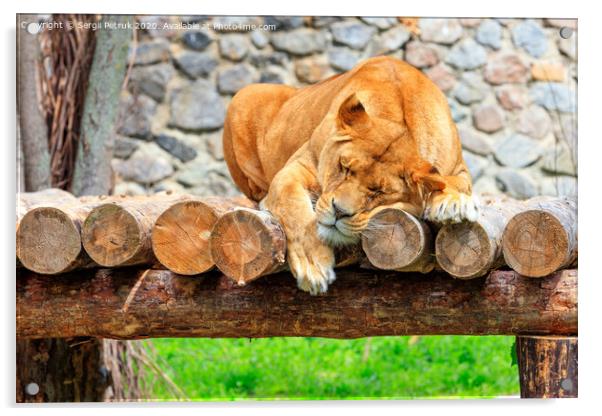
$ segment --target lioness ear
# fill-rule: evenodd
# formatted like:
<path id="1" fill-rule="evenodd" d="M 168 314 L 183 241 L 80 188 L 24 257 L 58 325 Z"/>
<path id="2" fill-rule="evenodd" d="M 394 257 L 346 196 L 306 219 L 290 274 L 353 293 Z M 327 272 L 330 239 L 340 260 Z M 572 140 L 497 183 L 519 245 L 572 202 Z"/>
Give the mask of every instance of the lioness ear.
<path id="1" fill-rule="evenodd" d="M 445 180 L 436 168 L 427 162 L 423 162 L 410 172 L 410 180 L 415 184 L 422 187 L 431 192 L 444 190 L 446 186 Z"/>
<path id="2" fill-rule="evenodd" d="M 368 122 L 369 118 L 362 103 L 360 101 L 355 93 L 352 93 L 342 104 L 338 111 L 337 124 L 340 129 L 344 129 L 348 127 L 357 127 L 357 126 Z"/>

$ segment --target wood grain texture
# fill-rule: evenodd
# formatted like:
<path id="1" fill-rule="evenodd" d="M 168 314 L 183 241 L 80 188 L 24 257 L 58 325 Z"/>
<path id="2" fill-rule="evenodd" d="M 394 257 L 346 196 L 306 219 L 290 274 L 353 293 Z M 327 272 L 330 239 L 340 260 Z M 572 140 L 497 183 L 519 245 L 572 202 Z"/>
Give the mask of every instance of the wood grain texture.
<path id="1" fill-rule="evenodd" d="M 541 277 L 561 268 L 570 266 L 576 261 L 578 253 L 577 216 L 577 200 L 573 198 L 560 198 L 538 197 L 527 201 L 528 209 L 512 218 L 508 223 L 503 234 L 502 245 L 505 262 L 514 270 L 525 276 L 534 277 Z"/>
<path id="2" fill-rule="evenodd" d="M 427 275 L 410 273 L 364 271 L 352 268 L 339 270 L 337 280 L 323 296 L 312 296 L 298 289 L 294 278 L 288 273 L 273 274 L 241 287 L 215 271 L 199 277 L 180 276 L 168 271 L 129 268 L 120 270 L 105 269 L 74 272 L 51 279 L 27 271 L 17 272 L 17 337 L 24 338 L 63 337 L 86 336 L 122 339 L 161 337 L 235 337 L 316 336 L 334 338 L 353 338 L 369 336 L 422 334 L 513 335 L 537 334 L 572 335 L 577 334 L 577 270 L 563 270 L 543 279 L 525 279 L 512 271 L 496 271 L 482 278 L 469 280 L 452 279 L 444 273 L 433 272 Z"/>
<path id="3" fill-rule="evenodd" d="M 521 398 L 561 398 L 565 397 L 572 398 L 578 397 L 578 337 L 546 336 L 517 336 L 516 341 L 517 357 L 519 369 L 519 377 Z"/>

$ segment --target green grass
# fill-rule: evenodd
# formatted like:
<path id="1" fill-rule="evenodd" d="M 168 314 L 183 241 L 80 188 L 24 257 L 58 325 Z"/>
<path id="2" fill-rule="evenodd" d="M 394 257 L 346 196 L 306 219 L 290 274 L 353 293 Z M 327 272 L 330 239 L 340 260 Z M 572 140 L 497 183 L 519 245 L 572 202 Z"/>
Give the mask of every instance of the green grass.
<path id="1" fill-rule="evenodd" d="M 162 368 L 183 391 L 190 400 L 280 399 L 342 399 L 387 398 L 472 397 L 489 397 L 519 393 L 517 367 L 512 365 L 511 352 L 513 337 L 492 336 L 482 337 L 456 336 L 433 336 L 414 338 L 404 337 L 380 337 L 351 340 L 335 340 L 319 338 L 214 339 L 155 339 L 153 344 L 165 362 Z M 153 400 L 169 400 L 174 398 L 163 383 L 155 383 L 152 395 Z"/>

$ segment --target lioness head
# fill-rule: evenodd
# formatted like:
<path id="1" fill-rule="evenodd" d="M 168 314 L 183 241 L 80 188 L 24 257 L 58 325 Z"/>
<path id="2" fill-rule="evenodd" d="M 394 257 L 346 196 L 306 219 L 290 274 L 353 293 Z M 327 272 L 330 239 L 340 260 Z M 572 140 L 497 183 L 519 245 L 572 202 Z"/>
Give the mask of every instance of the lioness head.
<path id="1" fill-rule="evenodd" d="M 446 185 L 437 169 L 419 157 L 418 145 L 406 125 L 369 115 L 357 95 L 352 93 L 342 104 L 336 116 L 336 132 L 325 143 L 320 154 L 318 164 L 318 177 L 321 187 L 321 194 L 316 203 L 317 224 L 320 237 L 331 245 L 342 245 L 354 243 L 358 240 L 362 231 L 366 228 L 371 217 L 378 207 L 403 202 L 406 210 L 416 215 L 421 214 L 426 196 L 429 192 L 443 189 Z"/>

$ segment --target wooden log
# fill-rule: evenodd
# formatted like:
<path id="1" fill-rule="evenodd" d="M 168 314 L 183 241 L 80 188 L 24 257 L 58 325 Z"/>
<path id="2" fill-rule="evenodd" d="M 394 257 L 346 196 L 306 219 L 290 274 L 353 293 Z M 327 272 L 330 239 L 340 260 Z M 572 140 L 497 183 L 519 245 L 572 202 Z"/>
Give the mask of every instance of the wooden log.
<path id="1" fill-rule="evenodd" d="M 157 263 L 153 253 L 151 238 L 153 226 L 160 215 L 175 203 L 188 199 L 188 195 L 162 194 L 156 194 L 151 196 L 147 196 L 124 198 L 99 205 L 91 211 L 83 223 L 82 232 L 82 242 L 84 248 L 90 257 L 98 264 L 107 267 L 115 267 Z"/>
<path id="2" fill-rule="evenodd" d="M 470 279 L 482 276 L 491 270 L 505 264 L 502 253 L 502 235 L 508 222 L 514 216 L 525 209 L 525 205 L 520 201 L 514 200 L 507 197 L 484 197 L 482 201 L 478 219 L 474 222 L 466 222 L 444 225 L 440 230 L 435 240 L 435 252 L 437 261 L 440 267 L 454 277 L 462 279 Z"/>
<path id="3" fill-rule="evenodd" d="M 153 252 L 159 262 L 168 269 L 176 273 L 186 275 L 193 275 L 205 272 L 215 267 L 209 247 L 209 238 L 216 221 L 227 212 L 240 207 L 256 208 L 256 203 L 246 198 L 231 198 L 207 197 L 178 202 L 166 209 L 158 218 L 153 227 L 151 239 Z"/>
<path id="4" fill-rule="evenodd" d="M 515 216 L 509 221 L 503 234 L 502 243 L 504 259 L 509 266 L 524 276 L 535 277 L 541 277 L 561 268 L 570 266 L 576 261 L 578 252 L 577 217 L 577 202 L 575 198 L 560 198 L 538 197 L 527 201 L 527 210 Z"/>
<path id="5" fill-rule="evenodd" d="M 431 272 L 435 265 L 433 253 L 432 234 L 428 225 L 405 211 L 395 208 L 386 208 L 373 215 L 366 229 L 362 234 L 362 248 L 370 263 L 377 268 L 387 270 Z"/>
<path id="6" fill-rule="evenodd" d="M 288 270 L 286 255 L 286 237 L 283 229 L 275 217 L 266 211 L 244 208 L 239 208 L 224 214 L 215 224 L 210 237 L 209 243 L 212 259 L 219 270 L 240 285 L 244 285 L 262 276 Z M 335 259 L 337 267 L 344 267 L 358 263 L 363 256 L 359 245 L 335 248 Z"/>
<path id="7" fill-rule="evenodd" d="M 519 373 L 520 392 L 522 398 L 578 398 L 578 338 L 563 336 L 516 336 L 516 348 Z"/>
<path id="8" fill-rule="evenodd" d="M 483 278 L 468 280 L 452 279 L 442 271 L 424 274 L 361 270 L 347 267 L 338 271 L 338 277 L 326 294 L 316 297 L 298 289 L 294 278 L 288 272 L 267 276 L 249 285 L 239 286 L 220 273 L 210 272 L 200 278 L 178 275 L 168 271 L 128 268 L 116 270 L 86 270 L 67 274 L 51 279 L 26 271 L 17 273 L 16 330 L 18 338 L 34 338 L 87 336 L 122 339 L 133 339 L 159 337 L 233 337 L 312 336 L 336 338 L 353 338 L 370 336 L 463 334 L 468 335 L 515 335 L 534 334 L 575 335 L 577 331 L 577 270 L 558 271 L 544 280 L 521 278 L 515 271 L 496 271 Z"/>
<path id="9" fill-rule="evenodd" d="M 90 202 L 82 205 L 79 200 L 67 192 L 59 190 L 47 190 L 34 193 L 22 194 L 19 200 L 21 211 L 28 207 L 29 209 L 18 222 L 16 236 L 16 255 L 21 265 L 32 271 L 43 274 L 57 274 L 80 268 L 92 267 L 96 265 L 83 250 L 81 238 L 81 228 L 85 218 L 99 202 Z"/>

